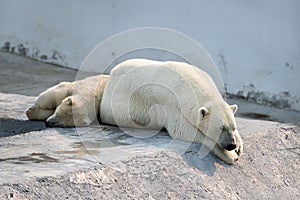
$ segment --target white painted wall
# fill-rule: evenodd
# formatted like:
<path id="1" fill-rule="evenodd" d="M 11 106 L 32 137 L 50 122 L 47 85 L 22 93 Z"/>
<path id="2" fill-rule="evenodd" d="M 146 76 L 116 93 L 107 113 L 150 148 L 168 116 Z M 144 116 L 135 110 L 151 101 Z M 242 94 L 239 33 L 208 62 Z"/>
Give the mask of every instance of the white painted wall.
<path id="1" fill-rule="evenodd" d="M 95 46 L 107 38 L 119 32 L 134 28 L 151 26 L 169 28 L 182 32 L 193 38 L 205 47 L 219 67 L 229 93 L 247 96 L 257 101 L 265 101 L 280 106 L 284 106 L 300 111 L 300 91 L 299 87 L 300 61 L 300 0 L 229 0 L 225 1 L 219 0 L 192 0 L 188 1 L 180 0 L 154 0 L 150 1 L 142 0 L 112 0 L 108 1 L 102 0 L 89 0 L 85 1 L 73 0 L 53 0 L 49 1 L 29 0 L 22 1 L 14 0 L 0 0 L 0 46 L 4 49 L 9 49 L 4 47 L 4 42 L 10 42 L 10 52 L 14 46 L 14 51 L 18 52 L 18 44 L 23 45 L 27 55 L 36 58 L 74 68 L 78 68 L 85 57 Z M 19 46 L 21 53 L 23 47 Z"/>

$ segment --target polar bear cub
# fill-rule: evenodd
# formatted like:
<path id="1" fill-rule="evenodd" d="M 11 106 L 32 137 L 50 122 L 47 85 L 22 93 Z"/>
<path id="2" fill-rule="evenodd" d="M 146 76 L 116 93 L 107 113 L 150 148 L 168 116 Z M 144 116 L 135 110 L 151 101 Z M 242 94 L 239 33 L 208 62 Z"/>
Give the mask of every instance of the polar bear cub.
<path id="1" fill-rule="evenodd" d="M 126 127 L 149 129 L 157 129 L 166 128 L 169 134 L 172 138 L 194 142 L 203 144 L 211 149 L 217 157 L 229 164 L 232 164 L 237 161 L 243 150 L 243 142 L 237 130 L 234 114 L 238 110 L 236 105 L 228 105 L 223 99 L 211 77 L 203 71 L 187 63 L 169 61 L 167 62 L 162 62 L 143 59 L 133 59 L 122 62 L 112 70 L 104 92 L 100 106 L 100 119 L 104 123 Z"/>
<path id="2" fill-rule="evenodd" d="M 96 75 L 80 80 L 72 82 L 62 82 L 48 89 L 40 94 L 37 99 L 34 105 L 29 108 L 26 112 L 27 117 L 31 120 L 46 120 L 46 125 L 52 127 L 65 127 L 82 126 L 86 126 L 90 124 L 97 119 L 99 115 L 99 111 L 100 103 L 105 86 L 109 77 L 108 75 Z"/>

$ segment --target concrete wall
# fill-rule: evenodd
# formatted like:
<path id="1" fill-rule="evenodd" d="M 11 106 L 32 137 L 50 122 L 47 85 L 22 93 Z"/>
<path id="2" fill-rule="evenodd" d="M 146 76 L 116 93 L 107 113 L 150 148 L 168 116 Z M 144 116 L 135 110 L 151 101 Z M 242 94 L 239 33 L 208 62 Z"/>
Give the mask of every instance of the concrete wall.
<path id="1" fill-rule="evenodd" d="M 182 32 L 193 38 L 206 48 L 219 68 L 229 93 L 259 102 L 296 110 L 300 110 L 300 91 L 299 87 L 300 61 L 300 1 L 296 0 L 229 0 L 225 1 L 219 0 L 194 0 L 188 1 L 178 0 L 152 1 L 130 0 L 126 1 L 120 0 L 103 1 L 55 0 L 50 1 L 28 0 L 24 1 L 12 0 L 1 0 L 0 5 L 0 45 L 2 49 L 12 51 L 45 61 L 71 67 L 78 68 L 85 57 L 95 46 L 107 38 L 119 32 L 134 28 L 151 26 L 169 28 Z"/>

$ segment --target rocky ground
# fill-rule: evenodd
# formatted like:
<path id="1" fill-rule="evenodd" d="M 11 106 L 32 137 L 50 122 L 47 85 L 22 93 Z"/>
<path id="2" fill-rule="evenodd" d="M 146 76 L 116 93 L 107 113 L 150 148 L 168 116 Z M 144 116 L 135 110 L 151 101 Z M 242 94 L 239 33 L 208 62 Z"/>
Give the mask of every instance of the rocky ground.
<path id="1" fill-rule="evenodd" d="M 27 107 L 33 104 L 35 98 L 27 95 L 34 95 L 57 82 L 75 78 L 75 73 L 71 70 L 50 66 L 17 56 L 0 52 L 0 76 L 2 82 L 11 77 L 19 82 L 12 81 L 0 88 L 0 133 L 0 199 L 300 199 L 300 128 L 292 124 L 241 118 L 237 118 L 238 127 L 245 144 L 245 151 L 238 162 L 231 166 L 225 164 L 210 153 L 201 159 L 198 153 L 202 145 L 173 140 L 163 131 L 150 138 L 136 138 L 131 136 L 131 130 L 125 132 L 116 127 L 107 126 L 96 124 L 86 128 L 46 128 L 42 122 L 28 121 L 24 113 Z M 280 114 L 285 113 L 293 116 L 291 121 L 299 122 L 299 116 L 296 112 L 276 110 Z M 39 77 L 45 72 L 44 78 L 39 78 L 31 85 L 29 79 L 35 80 L 32 73 Z M 56 72 L 52 74 L 52 70 L 47 74 L 43 67 L 47 68 L 52 67 Z M 250 105 L 251 112 L 255 113 L 257 107 Z M 36 70 L 28 72 L 30 66 L 35 66 Z M 15 70 L 6 69 L 7 64 Z M 54 74 L 61 74 L 53 79 Z M 24 70 L 19 66 L 27 66 Z M 250 113 L 244 106 L 244 111 Z"/>

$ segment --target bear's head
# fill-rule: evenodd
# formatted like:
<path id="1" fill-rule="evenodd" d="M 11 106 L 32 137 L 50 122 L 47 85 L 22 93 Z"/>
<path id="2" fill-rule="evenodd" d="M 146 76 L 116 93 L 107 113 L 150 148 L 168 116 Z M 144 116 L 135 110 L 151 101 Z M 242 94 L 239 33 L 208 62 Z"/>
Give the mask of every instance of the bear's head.
<path id="1" fill-rule="evenodd" d="M 92 122 L 89 117 L 88 107 L 84 102 L 82 98 L 78 95 L 73 95 L 75 96 L 70 96 L 66 97 L 56 109 L 53 115 L 49 117 L 46 121 L 46 126 L 51 127 L 68 127 L 83 126 L 87 126 L 91 124 Z"/>
<path id="2" fill-rule="evenodd" d="M 243 146 L 241 138 L 237 129 L 236 122 L 235 123 L 234 113 L 237 111 L 238 107 L 237 105 L 229 105 L 225 102 L 220 103 L 216 104 L 199 108 L 198 115 L 200 120 L 198 124 L 199 124 L 199 129 L 208 137 L 212 139 L 222 148 L 228 151 L 234 150 L 239 156 L 243 150 Z"/>

